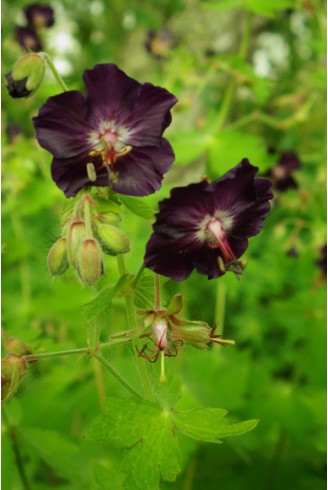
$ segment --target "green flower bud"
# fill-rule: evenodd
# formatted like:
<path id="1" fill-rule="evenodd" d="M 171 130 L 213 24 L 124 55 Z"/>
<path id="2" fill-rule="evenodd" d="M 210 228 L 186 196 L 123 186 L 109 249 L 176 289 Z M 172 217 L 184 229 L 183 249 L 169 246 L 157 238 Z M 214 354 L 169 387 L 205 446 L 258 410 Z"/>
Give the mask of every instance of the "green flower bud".
<path id="1" fill-rule="evenodd" d="M 83 241 L 86 237 L 86 230 L 84 221 L 76 221 L 71 223 L 69 227 L 67 238 L 67 253 L 69 264 L 75 268 L 77 268 L 77 257 L 78 251 Z"/>
<path id="2" fill-rule="evenodd" d="M 67 269 L 69 265 L 67 254 L 67 238 L 62 237 L 52 246 L 49 252 L 47 259 L 48 266 L 50 274 L 54 276 L 63 274 Z"/>
<path id="3" fill-rule="evenodd" d="M 97 229 L 97 233 L 101 243 L 104 252 L 110 255 L 115 255 L 127 253 L 130 249 L 130 246 L 128 238 L 121 230 L 116 227 L 109 224 L 100 224 Z"/>
<path id="4" fill-rule="evenodd" d="M 90 286 L 94 285 L 100 278 L 103 273 L 103 257 L 102 250 L 100 246 L 98 241 L 92 238 L 86 238 L 82 243 L 78 251 L 77 262 L 77 267 L 78 273 L 82 281 L 86 284 Z"/>
<path id="5" fill-rule="evenodd" d="M 36 92 L 42 83 L 45 73 L 46 63 L 44 57 L 38 53 L 30 53 L 19 59 L 14 65 L 12 70 L 5 75 L 7 88 L 12 98 L 20 98 L 29 96 Z"/>
<path id="6" fill-rule="evenodd" d="M 1 362 L 1 395 L 2 401 L 6 401 L 16 392 L 22 379 L 25 375 L 27 371 L 27 367 L 26 363 L 23 358 L 17 355 L 13 354 L 8 354 Z"/>

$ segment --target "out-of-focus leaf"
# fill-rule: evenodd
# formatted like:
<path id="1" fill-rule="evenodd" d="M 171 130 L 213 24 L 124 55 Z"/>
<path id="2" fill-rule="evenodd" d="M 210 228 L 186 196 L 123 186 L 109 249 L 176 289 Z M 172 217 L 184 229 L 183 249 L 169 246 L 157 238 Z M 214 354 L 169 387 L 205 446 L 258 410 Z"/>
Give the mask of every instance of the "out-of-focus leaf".
<path id="1" fill-rule="evenodd" d="M 136 215 L 143 218 L 148 219 L 152 219 L 154 215 L 154 211 L 150 205 L 144 200 L 146 199 L 130 196 L 120 195 L 120 200 L 127 209 Z"/>

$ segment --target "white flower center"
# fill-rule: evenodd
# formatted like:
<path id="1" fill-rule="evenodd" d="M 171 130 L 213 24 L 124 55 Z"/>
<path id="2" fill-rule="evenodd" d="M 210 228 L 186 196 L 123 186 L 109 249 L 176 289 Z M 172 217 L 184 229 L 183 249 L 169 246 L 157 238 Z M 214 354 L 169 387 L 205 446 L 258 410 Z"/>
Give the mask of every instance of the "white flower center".
<path id="1" fill-rule="evenodd" d="M 130 134 L 127 128 L 119 125 L 113 120 L 103 121 L 99 124 L 98 129 L 90 132 L 88 141 L 92 146 L 92 151 L 88 154 L 91 156 L 102 155 L 103 165 L 108 165 L 112 168 L 118 158 L 128 153 L 132 148 L 131 146 L 126 144 L 126 140 Z"/>
<path id="2" fill-rule="evenodd" d="M 207 243 L 210 248 L 219 248 L 223 255 L 225 262 L 230 262 L 236 259 L 227 239 L 227 234 L 233 225 L 233 216 L 226 211 L 217 211 L 214 216 L 207 215 L 202 221 L 197 235 L 200 240 Z"/>

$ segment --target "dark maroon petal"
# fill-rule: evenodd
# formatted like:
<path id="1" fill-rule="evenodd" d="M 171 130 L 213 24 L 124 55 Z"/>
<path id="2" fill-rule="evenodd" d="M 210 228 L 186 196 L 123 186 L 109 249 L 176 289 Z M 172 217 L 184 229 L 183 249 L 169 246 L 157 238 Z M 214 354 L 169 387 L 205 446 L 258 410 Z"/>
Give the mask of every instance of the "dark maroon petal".
<path id="1" fill-rule="evenodd" d="M 163 137 L 159 147 L 151 147 L 135 148 L 125 156 L 118 158 L 115 167 L 119 181 L 110 185 L 116 192 L 133 196 L 143 196 L 151 194 L 160 188 L 164 175 L 170 168 L 174 160 L 174 153 L 171 146 Z"/>
<path id="2" fill-rule="evenodd" d="M 197 242 L 193 236 L 187 235 L 176 240 L 169 238 L 165 235 L 160 233 L 154 233 L 148 242 L 146 248 L 146 254 L 144 260 L 146 267 L 159 274 L 164 275 L 178 281 L 184 280 L 191 274 L 193 267 L 193 258 L 198 246 Z"/>
<path id="3" fill-rule="evenodd" d="M 173 189 L 170 198 L 163 200 L 159 206 L 160 211 L 157 215 L 156 223 L 154 225 L 154 230 L 165 233 L 169 236 L 177 238 L 181 233 L 190 232 L 194 232 L 199 229 L 199 225 L 206 215 L 212 214 L 214 210 L 212 204 L 212 193 L 207 192 L 208 184 L 205 180 L 203 182 Z"/>
<path id="4" fill-rule="evenodd" d="M 42 27 L 51 27 L 54 23 L 54 12 L 53 8 L 47 5 L 31 4 L 24 10 L 27 21 L 32 25 L 37 28 Z"/>
<path id="5" fill-rule="evenodd" d="M 159 144 L 163 131 L 171 123 L 170 110 L 177 102 L 177 98 L 163 88 L 157 87 L 149 83 L 146 83 L 141 86 L 141 90 L 138 98 L 136 102 L 134 110 L 129 118 L 125 121 L 126 125 L 130 132 L 127 142 L 133 146 L 151 146 Z"/>
<path id="6" fill-rule="evenodd" d="M 234 216 L 233 228 L 229 234 L 229 243 L 230 241 L 230 236 L 242 238 L 242 237 L 247 238 L 255 235 L 259 233 L 263 226 L 264 221 L 268 214 L 271 208 L 269 201 L 273 198 L 273 194 L 271 190 L 271 182 L 266 179 L 255 179 L 254 185 L 256 193 L 253 203 L 244 208 L 244 210 Z"/>
<path id="7" fill-rule="evenodd" d="M 88 159 L 78 156 L 75 161 L 71 159 L 53 159 L 51 168 L 52 178 L 60 189 L 65 193 L 66 197 L 74 197 L 83 187 L 92 186 L 101 186 L 105 187 L 109 185 L 109 180 L 107 171 L 102 165 L 100 158 L 93 160 L 97 173 L 97 180 L 91 182 L 88 177 L 86 164 L 88 163 Z"/>
<path id="8" fill-rule="evenodd" d="M 292 151 L 287 151 L 289 152 L 283 152 L 278 163 L 278 165 L 284 167 L 287 172 L 290 173 L 300 168 L 301 166 L 301 162 L 297 154 L 298 153 L 296 153 Z"/>
<path id="9" fill-rule="evenodd" d="M 108 121 L 113 120 L 119 123 L 123 122 L 130 116 L 141 89 L 141 85 L 136 81 L 129 77 L 114 64 L 97 64 L 93 69 L 85 71 L 83 77 L 87 90 L 87 118 L 95 128 L 102 121 L 106 120 Z"/>
<path id="10" fill-rule="evenodd" d="M 218 259 L 220 255 L 220 249 L 212 249 L 205 245 L 204 245 L 198 249 L 197 253 L 193 259 L 193 265 L 200 274 L 207 275 L 209 279 L 217 278 L 225 274 L 219 267 Z"/>
<path id="11" fill-rule="evenodd" d="M 243 159 L 239 164 L 220 178 L 210 184 L 213 191 L 214 206 L 218 209 L 231 211 L 233 215 L 240 212 L 257 198 L 254 186 L 254 178 L 258 170 L 258 168 L 251 165 L 247 159 Z"/>
<path id="12" fill-rule="evenodd" d="M 37 117 L 33 118 L 33 122 L 36 130 L 36 136 L 40 145 L 52 153 L 55 158 L 69 158 L 79 154 L 90 152 L 91 146 L 88 140 L 91 129 L 85 122 L 85 98 L 79 91 L 69 91 L 53 97 L 49 98 L 45 104 L 41 108 Z"/>
<path id="13" fill-rule="evenodd" d="M 41 42 L 36 32 L 32 27 L 28 27 L 16 26 L 15 31 L 16 38 L 19 44 L 25 49 L 29 51 L 40 52 L 42 48 Z"/>

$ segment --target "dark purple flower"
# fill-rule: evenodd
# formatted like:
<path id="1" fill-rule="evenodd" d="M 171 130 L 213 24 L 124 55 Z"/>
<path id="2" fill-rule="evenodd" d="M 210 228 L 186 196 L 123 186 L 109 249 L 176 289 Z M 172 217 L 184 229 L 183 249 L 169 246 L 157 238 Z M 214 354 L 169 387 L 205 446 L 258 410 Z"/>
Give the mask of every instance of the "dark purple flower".
<path id="1" fill-rule="evenodd" d="M 194 268 L 200 273 L 207 275 L 209 279 L 221 276 L 229 269 L 239 275 L 242 271 L 242 263 L 236 260 L 245 252 L 248 245 L 248 238 L 259 233 L 270 208 L 270 200 L 273 196 L 271 189 L 271 181 L 254 177 L 258 170 L 245 159 L 240 164 L 212 183 L 205 181 L 173 189 L 170 198 L 166 199 L 160 203 L 160 210 L 153 226 L 154 232 L 147 243 L 145 259 L 145 265 L 149 268 L 158 273 L 176 280 L 182 280 L 188 277 Z"/>
<path id="2" fill-rule="evenodd" d="M 47 5 L 31 4 L 24 9 L 25 16 L 29 24 L 30 25 L 37 29 L 44 27 L 51 27 L 55 21 L 54 16 L 54 12 L 53 8 Z"/>
<path id="3" fill-rule="evenodd" d="M 52 164 L 52 177 L 67 197 L 74 196 L 84 186 L 110 186 L 119 193 L 137 196 L 147 195 L 156 191 L 160 186 L 164 175 L 170 168 L 174 160 L 174 153 L 168 141 L 161 136 L 171 121 L 170 109 L 178 100 L 166 90 L 148 83 L 141 84 L 129 77 L 113 64 L 100 64 L 84 72 L 84 80 L 87 90 L 86 96 L 77 91 L 71 91 L 49 98 L 33 120 L 36 130 L 36 136 L 41 146 L 51 152 L 54 157 Z"/>
<path id="4" fill-rule="evenodd" d="M 145 47 L 149 53 L 153 55 L 156 59 L 163 59 L 167 58 L 170 50 L 176 45 L 176 41 L 174 35 L 170 30 L 166 28 L 155 30 L 149 30 L 147 33 L 147 39 L 145 43 Z"/>
<path id="5" fill-rule="evenodd" d="M 42 50 L 42 46 L 39 37 L 35 31 L 32 27 L 28 27 L 16 26 L 15 30 L 16 38 L 19 44 L 25 49 L 29 51 L 38 52 Z"/>
<path id="6" fill-rule="evenodd" d="M 274 188 L 282 192 L 290 188 L 297 188 L 298 184 L 293 177 L 293 172 L 301 167 L 301 163 L 297 154 L 292 151 L 282 153 L 279 160 L 277 164 L 268 171 L 265 176 L 269 177 L 272 181 Z"/>

